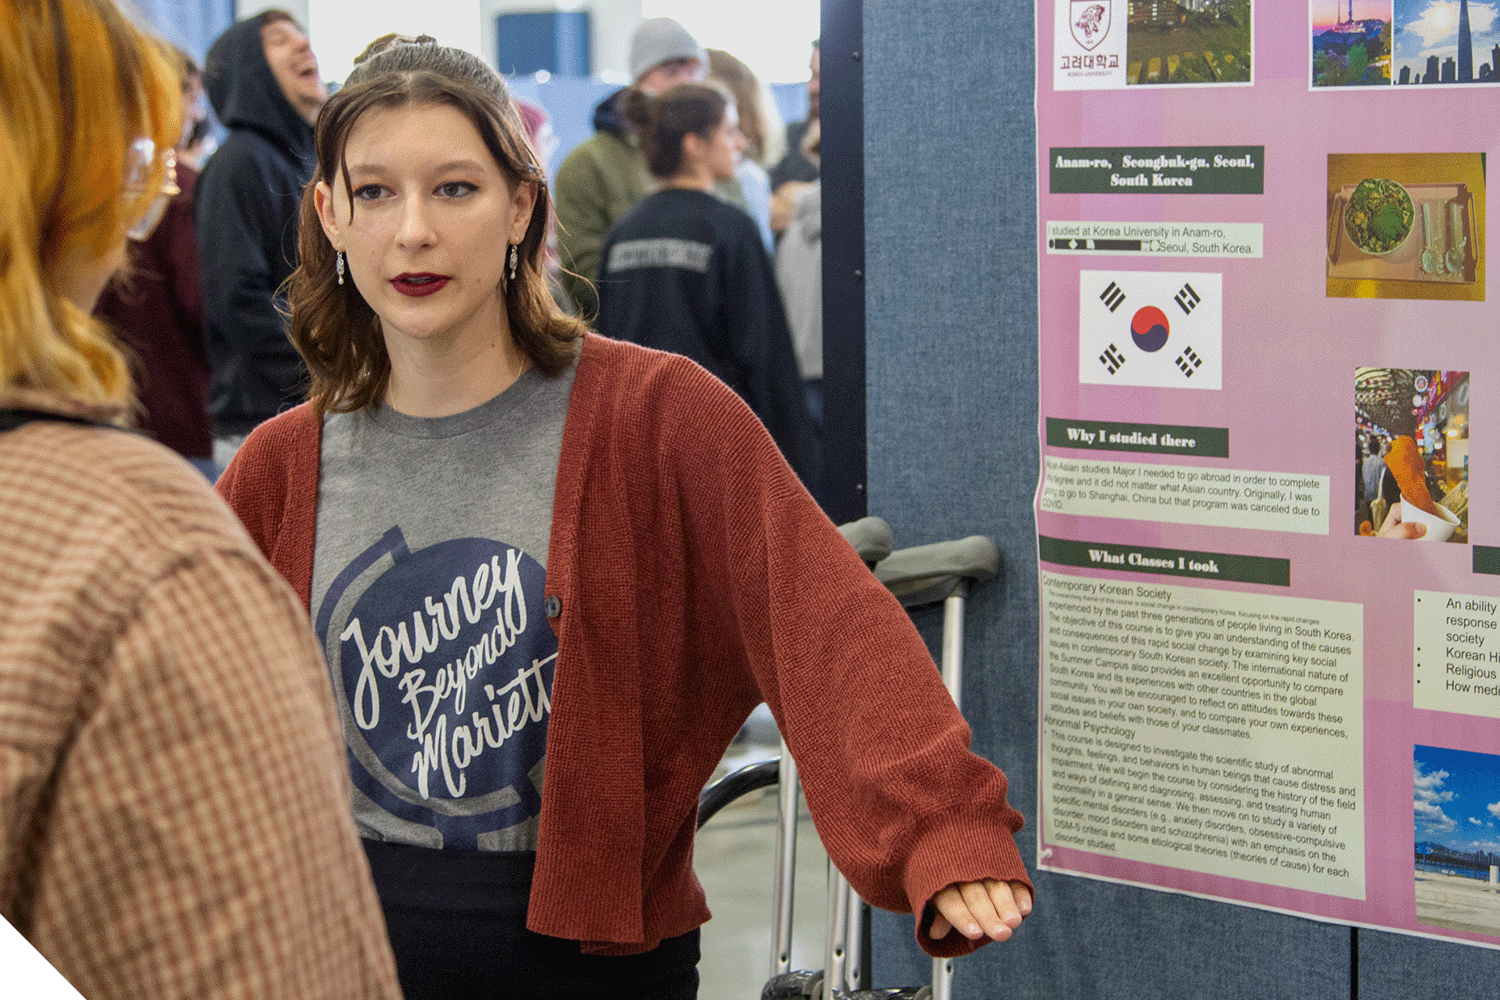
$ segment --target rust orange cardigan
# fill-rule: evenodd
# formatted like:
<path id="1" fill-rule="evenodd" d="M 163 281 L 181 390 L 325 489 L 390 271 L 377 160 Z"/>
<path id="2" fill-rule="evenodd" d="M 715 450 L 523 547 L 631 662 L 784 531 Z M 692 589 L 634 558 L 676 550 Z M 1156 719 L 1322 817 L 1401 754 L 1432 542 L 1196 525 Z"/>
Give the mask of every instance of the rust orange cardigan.
<path id="1" fill-rule="evenodd" d="M 695 928 L 710 917 L 691 863 L 697 796 L 752 707 L 766 700 L 797 759 L 809 807 L 829 854 L 865 899 L 886 909 L 918 913 L 948 883 L 993 878 L 1029 882 L 1012 836 L 1024 820 L 1006 801 L 1007 780 L 995 766 L 969 751 L 970 733 L 906 613 L 868 571 L 800 484 L 757 419 L 733 392 L 686 359 L 589 335 L 581 349 L 559 460 L 545 592 L 561 602 L 553 626 L 559 640 L 529 928 L 541 934 L 582 941 L 591 953 L 632 953 Z M 257 427 L 217 485 L 267 556 L 308 604 L 314 545 L 322 422 L 304 405 Z M 918 923 L 917 939 L 929 953 L 956 956 L 978 946 L 954 933 L 933 942 Z"/>

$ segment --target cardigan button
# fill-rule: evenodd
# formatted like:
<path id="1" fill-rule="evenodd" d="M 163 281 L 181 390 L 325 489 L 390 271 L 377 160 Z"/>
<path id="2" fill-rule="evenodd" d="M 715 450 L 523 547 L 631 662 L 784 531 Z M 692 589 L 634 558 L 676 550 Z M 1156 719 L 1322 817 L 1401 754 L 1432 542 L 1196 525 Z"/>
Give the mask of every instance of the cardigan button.
<path id="1" fill-rule="evenodd" d="M 545 604 L 545 608 L 547 616 L 554 619 L 559 617 L 561 612 L 561 599 L 557 594 L 547 596 Z"/>

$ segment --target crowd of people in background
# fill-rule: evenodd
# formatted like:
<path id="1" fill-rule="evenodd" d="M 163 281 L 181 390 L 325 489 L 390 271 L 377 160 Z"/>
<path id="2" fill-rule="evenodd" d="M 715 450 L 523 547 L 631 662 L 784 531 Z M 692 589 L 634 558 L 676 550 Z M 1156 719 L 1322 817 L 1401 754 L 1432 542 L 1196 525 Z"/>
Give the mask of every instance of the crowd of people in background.
<path id="1" fill-rule="evenodd" d="M 662 188 L 642 199 L 611 226 L 600 252 L 597 329 L 605 335 L 692 357 L 740 394 L 763 421 L 795 470 L 810 484 L 818 474 L 812 426 L 772 265 L 751 216 L 711 194 L 715 184 L 735 180 L 745 143 L 734 104 L 719 88 L 687 83 L 650 98 L 635 90 L 625 108 L 649 172 Z"/>
<path id="2" fill-rule="evenodd" d="M 819 177 L 819 50 L 812 44 L 806 120 L 784 123 L 769 89 L 744 62 L 724 50 L 706 49 L 675 20 L 655 17 L 641 24 L 631 40 L 632 84 L 603 99 L 593 111 L 594 135 L 569 152 L 552 182 L 558 225 L 547 237 L 548 283 L 560 307 L 611 336 L 685 353 L 728 381 L 751 403 L 816 494 L 822 465 L 821 211 Z M 272 8 L 233 25 L 211 45 L 204 72 L 187 53 L 176 52 L 187 113 L 175 158 L 179 191 L 151 240 L 131 244 L 131 265 L 114 281 L 96 309 L 129 347 L 139 390 L 139 426 L 216 479 L 252 428 L 305 398 L 308 372 L 286 337 L 285 284 L 296 265 L 295 214 L 312 162 L 313 124 L 329 93 L 310 40 L 291 14 Z M 676 261 L 654 263 L 655 282 L 617 283 L 611 311 L 648 315 L 690 307 L 703 331 L 691 337 L 663 337 L 601 315 L 601 286 L 608 268 L 599 251 L 627 212 L 674 181 L 651 171 L 641 148 L 646 99 L 705 80 L 725 96 L 740 142 L 708 184 L 721 220 L 750 217 L 765 259 L 736 244 L 733 264 L 719 247 L 713 289 Z M 517 99 L 530 138 L 545 163 L 557 142 L 545 107 Z M 226 137 L 216 149 L 209 104 Z M 795 407 L 783 389 L 800 385 Z M 626 113 L 631 98 L 638 102 L 637 119 Z M 684 297 L 682 284 L 704 286 Z M 749 284 L 726 286 L 725 274 Z"/>

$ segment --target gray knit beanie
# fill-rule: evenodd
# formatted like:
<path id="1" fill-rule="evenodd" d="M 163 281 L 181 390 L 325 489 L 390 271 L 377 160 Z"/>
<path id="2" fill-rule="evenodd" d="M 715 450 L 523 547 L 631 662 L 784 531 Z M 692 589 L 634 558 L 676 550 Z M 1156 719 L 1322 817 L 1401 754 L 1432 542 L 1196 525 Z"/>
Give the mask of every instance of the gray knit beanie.
<path id="1" fill-rule="evenodd" d="M 676 20 L 666 16 L 645 20 L 636 30 L 632 39 L 630 59 L 632 78 L 637 81 L 655 67 L 670 60 L 682 58 L 694 58 L 707 65 L 708 57 L 705 48 Z"/>

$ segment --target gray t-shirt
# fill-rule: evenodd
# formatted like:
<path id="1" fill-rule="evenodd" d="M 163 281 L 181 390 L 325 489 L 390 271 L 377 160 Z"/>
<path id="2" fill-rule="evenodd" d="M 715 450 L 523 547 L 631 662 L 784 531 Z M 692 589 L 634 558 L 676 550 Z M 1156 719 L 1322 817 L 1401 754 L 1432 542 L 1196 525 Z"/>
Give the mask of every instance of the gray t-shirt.
<path id="1" fill-rule="evenodd" d="M 357 826 L 364 837 L 422 846 L 488 850 L 534 850 L 557 641 L 545 612 L 544 582 L 557 466 L 575 367 L 552 379 L 531 368 L 496 398 L 465 412 L 441 418 L 413 418 L 387 407 L 325 417 L 312 583 L 313 624 L 326 651 L 350 759 Z"/>

